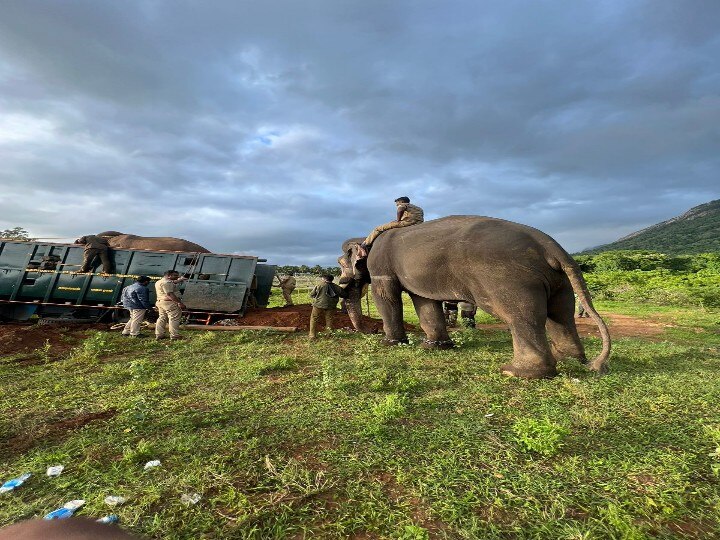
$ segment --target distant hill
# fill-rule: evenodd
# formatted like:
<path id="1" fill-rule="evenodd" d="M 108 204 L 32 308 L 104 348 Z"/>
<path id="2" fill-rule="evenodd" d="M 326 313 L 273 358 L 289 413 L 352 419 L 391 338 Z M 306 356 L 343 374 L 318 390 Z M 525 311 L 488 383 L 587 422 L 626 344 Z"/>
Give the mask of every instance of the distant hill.
<path id="1" fill-rule="evenodd" d="M 588 254 L 614 250 L 649 250 L 674 255 L 708 252 L 720 252 L 720 199 L 718 199 L 692 208 L 680 216 L 664 221 L 628 235 L 614 242 L 589 249 L 581 253 Z"/>

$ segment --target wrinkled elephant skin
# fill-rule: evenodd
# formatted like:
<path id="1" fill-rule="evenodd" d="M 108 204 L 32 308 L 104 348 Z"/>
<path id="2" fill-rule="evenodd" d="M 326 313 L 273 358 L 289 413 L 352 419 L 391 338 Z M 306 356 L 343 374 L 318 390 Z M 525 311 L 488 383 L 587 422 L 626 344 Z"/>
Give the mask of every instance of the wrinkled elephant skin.
<path id="1" fill-rule="evenodd" d="M 573 357 L 588 362 L 574 322 L 574 292 L 598 325 L 603 339 L 603 351 L 590 364 L 590 368 L 600 373 L 605 373 L 610 350 L 610 337 L 605 324 L 594 308 L 584 280 L 577 264 L 557 242 L 539 230 L 509 221 L 479 216 L 451 216 L 408 227 L 387 231 L 376 240 L 366 260 L 358 256 L 359 237 L 343 243 L 343 254 L 338 260 L 342 270 L 341 283 L 371 282 L 373 298 L 383 319 L 386 343 L 407 343 L 403 320 L 401 293 L 407 291 L 413 303 L 426 336 L 425 347 L 448 348 L 452 343 L 448 334 L 442 309 L 442 301 L 464 301 L 472 303 L 506 322 L 510 327 L 513 340 L 513 360 L 501 368 L 505 374 L 529 378 L 542 378 L 556 375 L 556 361 L 564 357 Z"/>
<path id="2" fill-rule="evenodd" d="M 137 249 L 159 251 L 192 252 L 208 253 L 211 252 L 202 246 L 186 240 L 172 237 L 146 237 L 129 234 L 120 233 L 116 231 L 105 231 L 97 235 L 106 238 L 111 248 L 120 249 Z"/>

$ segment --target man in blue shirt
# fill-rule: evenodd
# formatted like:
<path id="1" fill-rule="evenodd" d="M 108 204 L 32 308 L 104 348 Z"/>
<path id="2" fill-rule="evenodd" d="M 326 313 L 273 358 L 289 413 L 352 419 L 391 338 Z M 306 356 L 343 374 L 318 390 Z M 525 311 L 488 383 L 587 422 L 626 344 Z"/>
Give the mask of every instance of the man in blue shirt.
<path id="1" fill-rule="evenodd" d="M 135 283 L 124 288 L 121 294 L 121 302 L 123 306 L 130 311 L 130 319 L 126 324 L 122 332 L 122 336 L 140 337 L 140 326 L 144 319 L 147 310 L 152 309 L 152 304 L 150 303 L 148 286 L 151 280 L 146 276 L 141 276 L 137 278 Z"/>

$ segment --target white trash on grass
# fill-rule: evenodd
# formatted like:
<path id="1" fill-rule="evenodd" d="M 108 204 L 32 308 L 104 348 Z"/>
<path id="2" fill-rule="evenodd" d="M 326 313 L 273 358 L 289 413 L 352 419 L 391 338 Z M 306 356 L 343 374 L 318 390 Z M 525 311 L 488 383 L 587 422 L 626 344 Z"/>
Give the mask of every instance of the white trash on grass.
<path id="1" fill-rule="evenodd" d="M 0 486 L 0 493 L 4 493 L 7 492 L 12 491 L 23 484 L 26 480 L 32 476 L 31 473 L 26 473 L 16 478 L 8 481 Z"/>
<path id="2" fill-rule="evenodd" d="M 144 467 L 144 470 L 146 470 L 158 467 L 162 464 L 160 460 L 153 460 L 147 462 Z"/>
<path id="3" fill-rule="evenodd" d="M 43 518 L 44 520 L 65 519 L 70 517 L 80 508 L 85 504 L 85 500 L 73 500 L 66 503 L 60 508 L 49 513 Z"/>
<path id="4" fill-rule="evenodd" d="M 181 497 L 181 502 L 186 505 L 189 506 L 197 504 L 201 500 L 202 496 L 196 492 L 191 494 L 183 494 Z"/>
<path id="5" fill-rule="evenodd" d="M 48 467 L 46 474 L 49 477 L 56 477 L 60 475 L 63 471 L 65 466 L 61 465 L 57 465 Z"/>

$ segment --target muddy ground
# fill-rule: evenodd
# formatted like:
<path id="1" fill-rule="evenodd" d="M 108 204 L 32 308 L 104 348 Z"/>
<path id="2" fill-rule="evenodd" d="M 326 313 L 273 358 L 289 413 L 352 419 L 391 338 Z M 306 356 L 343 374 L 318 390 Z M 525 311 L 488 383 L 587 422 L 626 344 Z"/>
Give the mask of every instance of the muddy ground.
<path id="1" fill-rule="evenodd" d="M 306 304 L 292 306 L 264 309 L 249 309 L 243 317 L 237 318 L 237 325 L 288 327 L 295 327 L 301 330 L 309 330 L 312 307 Z M 337 311 L 334 317 L 334 325 L 336 329 L 353 327 L 348 314 Z M 364 316 L 362 318 L 365 326 L 375 333 L 382 332 L 382 320 Z M 414 325 L 406 324 L 406 330 L 414 330 Z M 324 320 L 321 320 L 321 327 L 324 327 Z"/>
<path id="2" fill-rule="evenodd" d="M 611 338 L 636 337 L 646 337 L 657 336 L 663 333 L 666 328 L 674 326 L 669 324 L 645 319 L 640 319 L 625 315 L 615 314 L 604 314 L 603 318 L 608 325 Z M 576 318 L 575 320 L 578 331 L 581 337 L 585 337 L 590 336 L 601 337 L 597 325 L 589 318 Z M 508 330 L 508 325 L 501 323 L 496 324 L 478 325 L 478 329 L 495 330 Z"/>
<path id="3" fill-rule="evenodd" d="M 0 356 L 9 355 L 17 356 L 17 360 L 34 361 L 42 360 L 41 350 L 47 345 L 53 357 L 59 356 L 76 346 L 86 335 L 89 330 L 109 330 L 109 325 L 102 324 L 61 326 L 57 325 L 15 324 L 0 324 Z M 250 326 L 296 327 L 301 331 L 309 329 L 311 305 L 298 305 L 297 306 L 266 309 L 251 309 L 242 317 L 236 319 L 234 324 Z M 654 321 L 636 318 L 624 315 L 610 314 L 605 316 L 612 338 L 659 336 L 670 325 Z M 600 336 L 597 327 L 591 319 L 575 319 L 581 336 Z M 334 323 L 335 328 L 348 328 L 352 326 L 347 314 L 337 312 L 335 316 Z M 382 320 L 363 316 L 366 326 L 376 332 L 382 332 Z M 508 328 L 506 324 L 485 324 L 477 327 L 481 330 L 503 330 Z M 414 326 L 407 324 L 407 330 L 413 330 Z"/>

